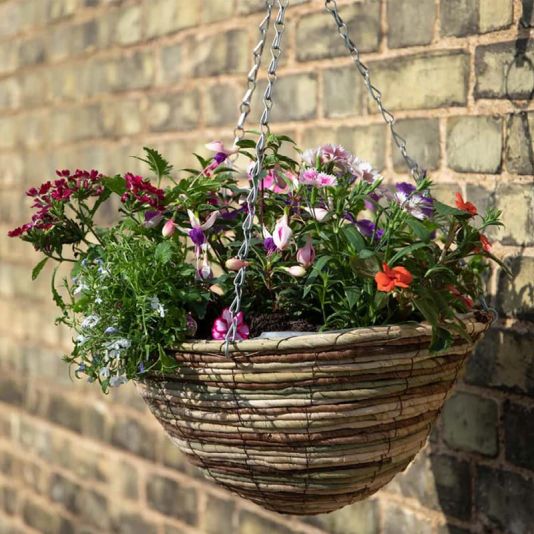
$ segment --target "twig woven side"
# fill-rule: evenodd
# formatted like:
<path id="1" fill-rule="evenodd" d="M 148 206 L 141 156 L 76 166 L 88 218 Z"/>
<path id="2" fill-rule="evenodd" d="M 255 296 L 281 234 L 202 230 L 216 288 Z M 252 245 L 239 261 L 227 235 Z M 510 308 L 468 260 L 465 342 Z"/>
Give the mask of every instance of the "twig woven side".
<path id="1" fill-rule="evenodd" d="M 476 340 L 488 327 L 487 323 L 469 317 L 466 322 L 472 340 L 457 339 L 452 347 L 444 352 L 432 353 L 428 350 L 430 329 L 425 325 L 404 325 L 298 337 L 280 341 L 252 340 L 232 346 L 232 359 L 225 356 L 223 343 L 207 342 L 187 344 L 175 355 L 181 367 L 172 375 L 149 377 L 139 386 L 144 399 L 173 441 L 192 462 L 205 470 L 208 477 L 241 496 L 279 513 L 302 514 L 326 513 L 367 497 L 385 485 L 408 465 L 425 443 L 431 428 Z"/>

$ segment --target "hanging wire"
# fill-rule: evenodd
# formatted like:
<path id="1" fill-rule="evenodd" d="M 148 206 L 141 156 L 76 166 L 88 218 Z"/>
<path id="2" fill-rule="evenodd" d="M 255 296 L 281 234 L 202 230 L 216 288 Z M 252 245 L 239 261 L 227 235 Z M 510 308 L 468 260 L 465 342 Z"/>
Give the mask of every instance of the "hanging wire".
<path id="1" fill-rule="evenodd" d="M 263 168 L 266 145 L 270 132 L 269 123 L 270 115 L 273 105 L 273 91 L 277 78 L 277 67 L 282 50 L 281 45 L 285 27 L 285 14 L 290 0 L 277 0 L 278 12 L 274 25 L 275 35 L 271 47 L 271 60 L 268 69 L 268 81 L 263 97 L 263 103 L 264 109 L 260 119 L 260 135 L 256 147 L 256 160 L 251 173 L 251 187 L 246 200 L 247 214 L 242 224 L 243 236 L 243 241 L 237 255 L 239 259 L 244 260 L 248 257 L 252 236 L 252 231 L 257 199 L 259 191 L 259 186 Z M 229 309 L 231 318 L 231 323 L 225 338 L 225 353 L 229 354 L 229 343 L 235 341 L 237 330 L 237 315 L 241 308 L 242 294 L 246 276 L 246 267 L 241 267 L 234 279 L 234 299 Z"/>
<path id="2" fill-rule="evenodd" d="M 368 67 L 361 61 L 360 52 L 356 45 L 351 39 L 348 33 L 348 27 L 340 15 L 336 0 L 325 0 L 325 8 L 330 12 L 334 19 L 337 26 L 338 32 L 350 54 L 359 72 L 363 78 L 366 87 L 373 100 L 375 101 L 386 123 L 390 128 L 393 140 L 395 144 L 398 148 L 409 169 L 414 180 L 418 182 L 425 177 L 425 173 L 416 161 L 408 153 L 406 140 L 399 133 L 396 128 L 396 122 L 394 117 L 391 112 L 387 110 L 382 101 L 382 93 L 377 87 L 373 85 Z"/>
<path id="3" fill-rule="evenodd" d="M 245 132 L 244 126 L 251 110 L 251 101 L 256 89 L 258 72 L 260 68 L 268 30 L 270 25 L 274 0 L 266 0 L 265 3 L 266 14 L 259 26 L 259 31 L 260 37 L 258 42 L 253 51 L 253 65 L 248 74 L 247 81 L 247 88 L 239 108 L 240 116 L 234 131 L 234 148 L 244 136 Z"/>

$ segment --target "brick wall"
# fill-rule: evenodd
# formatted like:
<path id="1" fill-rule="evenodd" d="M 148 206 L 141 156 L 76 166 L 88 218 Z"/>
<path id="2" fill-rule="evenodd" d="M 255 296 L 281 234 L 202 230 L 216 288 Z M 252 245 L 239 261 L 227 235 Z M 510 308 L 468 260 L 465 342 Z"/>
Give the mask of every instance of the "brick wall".
<path id="1" fill-rule="evenodd" d="M 86 533 L 169 534 L 198 532 L 218 534 L 301 533 L 364 534 L 501 532 L 523 534 L 534 531 L 534 217 L 534 146 L 530 137 L 534 126 L 534 52 L 529 26 L 534 23 L 532 0 L 340 0 L 340 6 L 388 104 L 395 112 L 414 154 L 431 172 L 444 199 L 458 189 L 478 205 L 503 208 L 506 228 L 494 233 L 496 253 L 508 261 L 515 276 L 509 281 L 496 271 L 487 283 L 500 318 L 467 366 L 465 377 L 446 407 L 426 449 L 405 472 L 372 499 L 329 516 L 298 519 L 268 514 L 208 483 L 171 446 L 130 385 L 105 398 L 93 387 L 72 381 L 59 357 L 69 344 L 69 333 L 55 328 L 45 277 L 32 286 L 28 272 L 35 258 L 25 245 L 5 237 L 7 229 L 24 220 L 29 209 L 22 190 L 61 167 L 95 167 L 106 173 L 138 169 L 133 156 L 146 144 L 162 149 L 178 168 L 190 164 L 190 153 L 212 138 L 230 138 L 255 36 L 260 0 L 0 0 L 0 533 Z M 275 111 L 276 129 L 293 135 L 302 146 L 336 140 L 376 163 L 389 177 L 406 172 L 377 111 L 368 101 L 320 0 L 292 1 Z"/>

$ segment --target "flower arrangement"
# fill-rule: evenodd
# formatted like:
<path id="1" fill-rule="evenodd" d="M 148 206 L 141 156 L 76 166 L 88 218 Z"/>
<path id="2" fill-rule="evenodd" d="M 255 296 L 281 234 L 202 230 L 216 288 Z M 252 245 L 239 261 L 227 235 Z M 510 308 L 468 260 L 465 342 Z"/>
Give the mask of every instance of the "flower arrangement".
<path id="1" fill-rule="evenodd" d="M 145 148 L 145 159 L 154 181 L 132 174 L 105 176 L 95 171 L 58 171 L 57 178 L 27 192 L 36 211 L 30 222 L 8 233 L 31 243 L 44 257 L 32 271 L 35 279 L 49 260 L 72 265 L 70 277 L 57 284 L 57 266 L 52 277 L 52 295 L 61 312 L 58 322 L 68 325 L 75 333 L 72 353 L 64 359 L 75 367 L 76 376 L 99 382 L 104 391 L 155 370 L 169 372 L 176 364 L 169 351 L 188 338 L 225 340 L 233 318 L 229 310 L 235 273 L 246 267 L 242 311 L 235 317 L 237 341 L 269 331 L 318 331 L 426 320 L 433 326 L 432 351 L 449 347 L 454 336 L 467 335 L 458 314 L 470 311 L 483 292 L 483 277 L 490 259 L 497 262 L 485 233 L 489 227 L 501 224 L 497 210 L 480 215 L 475 206 L 457 194 L 455 206 L 448 206 L 432 198 L 432 184 L 426 176 L 415 185 L 402 182 L 389 188 L 371 165 L 334 144 L 300 152 L 289 137 L 269 135 L 259 182 L 259 197 L 252 228 L 252 242 L 246 259 L 237 254 L 243 240 L 242 223 L 247 214 L 247 179 L 232 163 L 235 154 L 251 160 L 247 178 L 252 181 L 256 142 L 247 138 L 228 151 L 220 141 L 208 144 L 212 157 L 197 156 L 199 169 L 185 169 L 177 182 L 172 176 L 172 168 L 157 151 Z M 111 227 L 94 222 L 100 208 L 116 196 L 119 218 Z M 294 147 L 295 160 L 281 153 L 285 144 Z"/>

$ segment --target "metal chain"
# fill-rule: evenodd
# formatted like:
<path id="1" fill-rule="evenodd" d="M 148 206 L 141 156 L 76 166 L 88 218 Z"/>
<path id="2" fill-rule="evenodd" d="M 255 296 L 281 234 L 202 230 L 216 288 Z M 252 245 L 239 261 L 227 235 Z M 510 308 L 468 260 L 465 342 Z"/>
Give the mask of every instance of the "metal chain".
<path id="1" fill-rule="evenodd" d="M 259 33 L 260 37 L 258 42 L 253 51 L 253 65 L 248 74 L 247 81 L 247 88 L 239 108 L 240 116 L 234 131 L 234 148 L 243 137 L 245 133 L 244 127 L 249 114 L 251 110 L 251 100 L 256 89 L 258 72 L 260 68 L 267 34 L 270 24 L 274 0 L 265 0 L 266 14 L 259 26 Z"/>
<path id="2" fill-rule="evenodd" d="M 419 165 L 407 152 L 407 142 L 398 132 L 395 126 L 396 122 L 394 117 L 391 112 L 386 109 L 382 101 L 382 93 L 372 83 L 368 67 L 361 60 L 360 55 L 360 51 L 348 35 L 348 27 L 340 15 L 338 9 L 336 0 L 325 0 L 325 7 L 332 15 L 338 28 L 338 32 L 353 59 L 357 69 L 363 78 L 369 93 L 377 105 L 384 119 L 391 131 L 393 140 L 404 159 L 415 181 L 419 181 L 426 175 Z"/>
<path id="3" fill-rule="evenodd" d="M 274 24 L 275 34 L 271 47 L 271 60 L 268 70 L 268 82 L 263 97 L 264 109 L 260 119 L 260 135 L 256 147 L 256 160 L 251 175 L 251 187 L 246 200 L 247 208 L 247 214 L 242 224 L 243 236 L 243 241 L 237 255 L 239 259 L 246 260 L 249 252 L 252 236 L 253 221 L 255 216 L 256 203 L 259 191 L 260 176 L 263 170 L 264 159 L 267 139 L 270 133 L 269 120 L 273 104 L 272 96 L 277 77 L 276 73 L 282 49 L 281 44 L 285 26 L 285 14 L 290 0 L 277 0 L 278 12 L 276 20 Z M 232 321 L 225 338 L 226 342 L 226 352 L 228 355 L 229 343 L 235 341 L 237 330 L 237 315 L 241 308 L 242 293 L 246 275 L 246 267 L 242 267 L 237 273 L 234 280 L 234 299 L 230 307 Z"/>

